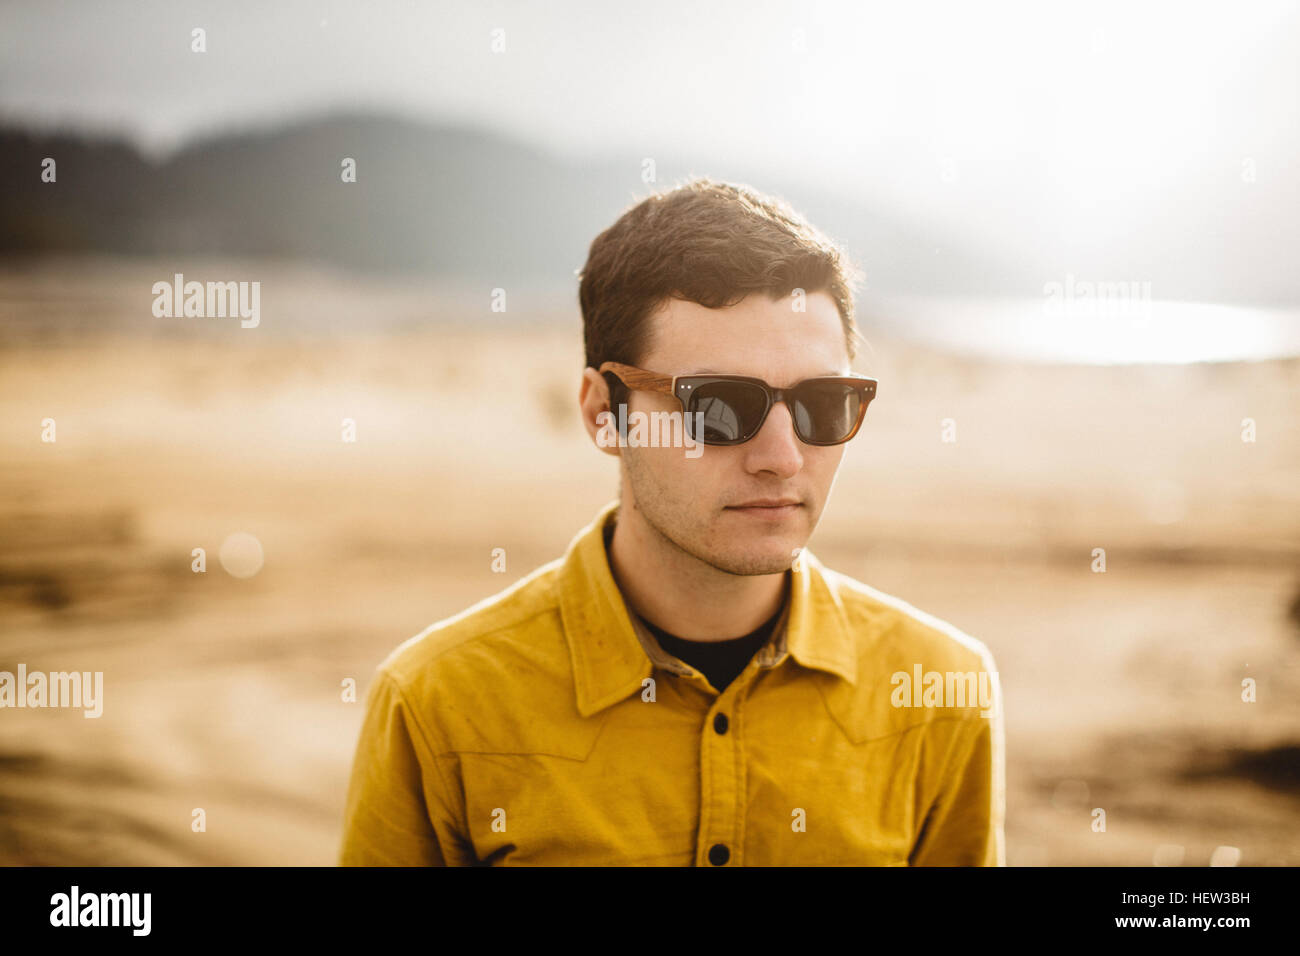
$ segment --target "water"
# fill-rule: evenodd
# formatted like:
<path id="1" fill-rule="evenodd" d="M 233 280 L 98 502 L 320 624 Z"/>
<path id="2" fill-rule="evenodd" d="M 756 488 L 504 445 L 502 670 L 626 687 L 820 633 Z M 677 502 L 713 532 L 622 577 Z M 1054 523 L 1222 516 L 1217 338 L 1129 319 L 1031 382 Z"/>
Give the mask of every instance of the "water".
<path id="1" fill-rule="evenodd" d="M 940 348 L 1006 359 L 1094 364 L 1176 363 L 1253 360 L 1300 356 L 1300 309 L 1269 309 L 1190 302 L 1132 299 L 1100 303 L 1094 300 L 1024 300 L 911 297 L 863 304 L 859 308 L 862 331 L 870 342 L 872 329 Z"/>

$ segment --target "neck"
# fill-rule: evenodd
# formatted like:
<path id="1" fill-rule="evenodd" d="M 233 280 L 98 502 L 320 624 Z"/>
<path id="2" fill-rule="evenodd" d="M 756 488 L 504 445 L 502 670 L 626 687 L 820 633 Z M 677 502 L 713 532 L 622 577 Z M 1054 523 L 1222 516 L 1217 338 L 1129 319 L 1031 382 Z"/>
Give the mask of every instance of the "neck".
<path id="1" fill-rule="evenodd" d="M 779 610 L 785 597 L 789 571 L 764 575 L 738 575 L 723 571 L 683 551 L 646 523 L 639 511 L 620 505 L 608 553 L 612 573 L 629 609 L 663 630 L 684 639 L 710 642 L 732 639 L 753 632 Z"/>

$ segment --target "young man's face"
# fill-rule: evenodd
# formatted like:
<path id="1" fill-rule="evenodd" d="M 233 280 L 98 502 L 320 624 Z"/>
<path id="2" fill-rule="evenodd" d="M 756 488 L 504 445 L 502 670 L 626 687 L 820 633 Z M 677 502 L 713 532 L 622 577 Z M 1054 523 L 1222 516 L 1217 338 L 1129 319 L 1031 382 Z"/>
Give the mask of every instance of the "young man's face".
<path id="1" fill-rule="evenodd" d="M 796 550 L 804 547 L 820 519 L 846 446 L 816 446 L 803 443 L 795 434 L 787 405 L 775 402 L 758 434 L 742 445 L 697 447 L 689 458 L 683 448 L 625 447 L 616 450 L 623 458 L 624 511 L 630 500 L 652 530 L 692 557 L 728 573 L 746 575 L 780 573 L 791 566 Z M 666 376 L 704 372 L 752 375 L 775 387 L 789 387 L 806 378 L 851 373 L 844 332 L 834 301 L 825 291 L 806 296 L 806 312 L 793 311 L 791 297 L 773 301 L 763 294 L 752 295 L 730 308 L 710 309 L 692 302 L 672 299 L 649 319 L 648 349 L 636 364 Z M 670 395 L 633 390 L 628 396 L 629 411 L 681 411 L 681 404 Z M 789 508 L 747 510 L 736 507 L 758 499 L 790 500 L 798 504 Z"/>

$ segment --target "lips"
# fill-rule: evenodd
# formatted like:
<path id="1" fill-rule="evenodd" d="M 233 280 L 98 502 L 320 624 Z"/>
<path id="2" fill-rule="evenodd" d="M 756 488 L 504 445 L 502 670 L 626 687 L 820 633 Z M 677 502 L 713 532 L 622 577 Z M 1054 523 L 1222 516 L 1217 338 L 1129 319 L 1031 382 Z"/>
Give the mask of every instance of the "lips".
<path id="1" fill-rule="evenodd" d="M 779 508 L 798 505 L 801 503 L 797 500 L 783 499 L 757 499 L 755 500 L 728 507 L 736 509 L 763 508 Z"/>

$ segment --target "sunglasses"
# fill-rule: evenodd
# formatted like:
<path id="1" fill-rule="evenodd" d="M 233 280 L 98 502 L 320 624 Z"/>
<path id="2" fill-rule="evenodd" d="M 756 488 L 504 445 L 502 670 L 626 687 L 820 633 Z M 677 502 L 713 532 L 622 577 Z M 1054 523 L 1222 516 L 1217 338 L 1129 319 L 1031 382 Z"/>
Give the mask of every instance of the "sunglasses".
<path id="1" fill-rule="evenodd" d="M 826 446 L 844 443 L 856 435 L 879 383 L 874 379 L 856 375 L 805 379 L 786 389 L 773 388 L 761 379 L 742 375 L 706 374 L 667 376 L 621 363 L 605 361 L 598 371 L 603 375 L 611 375 L 629 389 L 657 392 L 674 396 L 682 403 L 686 433 L 692 440 L 709 445 L 738 445 L 756 436 L 775 402 L 784 401 L 791 415 L 797 437 L 806 444 Z M 703 421 L 703 435 L 693 434 L 696 421 Z"/>

